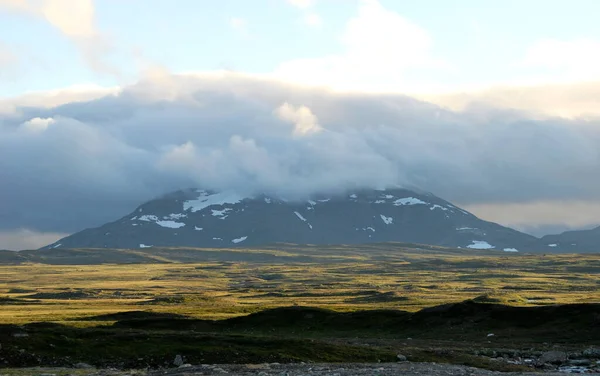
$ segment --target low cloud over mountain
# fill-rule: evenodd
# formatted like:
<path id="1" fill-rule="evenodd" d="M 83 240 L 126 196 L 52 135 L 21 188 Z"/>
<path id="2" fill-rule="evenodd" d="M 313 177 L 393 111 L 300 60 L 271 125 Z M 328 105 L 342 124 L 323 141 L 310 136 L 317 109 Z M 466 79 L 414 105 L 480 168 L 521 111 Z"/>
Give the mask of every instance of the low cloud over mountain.
<path id="1" fill-rule="evenodd" d="M 294 86 L 274 81 L 227 73 L 201 76 L 159 74 L 118 90 L 107 91 L 106 95 L 72 94 L 62 104 L 58 94 L 50 98 L 55 106 L 44 106 L 45 97 L 5 100 L 0 103 L 0 205 L 0 230 L 9 231 L 24 228 L 37 231 L 66 233 L 101 224 L 130 211 L 139 203 L 172 190 L 191 187 L 219 190 L 233 189 L 242 193 L 267 192 L 302 197 L 315 192 L 336 192 L 353 187 L 378 188 L 396 184 L 423 188 L 460 205 L 483 209 L 475 215 L 494 220 L 494 209 L 508 205 L 557 204 L 569 212 L 569 202 L 578 202 L 573 211 L 600 201 L 600 119 L 556 118 L 485 105 L 471 105 L 459 113 L 402 95 L 351 94 Z M 567 214 L 564 221 L 557 217 L 554 223 L 569 226 Z M 511 225 L 509 217 L 501 223 Z M 519 224 L 532 227 L 537 223 Z"/>

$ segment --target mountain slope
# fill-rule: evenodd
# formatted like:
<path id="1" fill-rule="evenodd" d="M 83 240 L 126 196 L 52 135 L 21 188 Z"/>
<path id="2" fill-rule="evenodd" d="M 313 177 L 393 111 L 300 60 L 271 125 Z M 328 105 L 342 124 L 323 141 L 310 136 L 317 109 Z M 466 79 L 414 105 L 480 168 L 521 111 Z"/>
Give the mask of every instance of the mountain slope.
<path id="1" fill-rule="evenodd" d="M 584 250 L 590 252 L 596 252 L 600 251 L 600 226 L 593 229 L 587 230 L 568 231 L 555 235 L 547 235 L 541 238 L 541 243 L 550 250 L 550 249 L 561 252 L 567 252 Z"/>
<path id="2" fill-rule="evenodd" d="M 114 222 L 74 234 L 44 248 L 138 248 L 166 246 L 213 247 L 249 247 L 281 242 L 303 244 L 354 244 L 395 241 L 477 249 L 493 249 L 510 251 L 528 250 L 537 244 L 538 238 L 481 219 L 433 195 L 404 189 L 358 190 L 341 195 L 317 195 L 306 201 L 295 202 L 279 197 L 260 195 L 251 198 L 239 196 L 231 192 L 212 192 L 201 190 L 178 191 L 143 204 L 130 214 Z"/>

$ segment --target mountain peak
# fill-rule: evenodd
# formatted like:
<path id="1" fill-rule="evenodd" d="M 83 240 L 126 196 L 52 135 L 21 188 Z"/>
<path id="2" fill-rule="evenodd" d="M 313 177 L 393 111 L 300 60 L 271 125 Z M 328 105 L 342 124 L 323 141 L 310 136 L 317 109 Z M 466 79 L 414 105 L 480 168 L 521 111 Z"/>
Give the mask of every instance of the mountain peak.
<path id="1" fill-rule="evenodd" d="M 315 194 L 305 199 L 291 198 L 267 194 L 241 195 L 233 191 L 216 191 L 193 189 L 174 192 L 140 205 L 135 211 L 116 221 L 97 228 L 85 230 L 65 238 L 47 247 L 77 248 L 82 247 L 107 248 L 185 247 L 252 247 L 281 242 L 303 244 L 355 244 L 396 241 L 478 249 L 493 249 L 509 251 L 526 250 L 536 239 L 532 236 L 480 219 L 468 212 L 430 193 L 413 191 L 404 188 L 358 189 L 336 194 Z"/>

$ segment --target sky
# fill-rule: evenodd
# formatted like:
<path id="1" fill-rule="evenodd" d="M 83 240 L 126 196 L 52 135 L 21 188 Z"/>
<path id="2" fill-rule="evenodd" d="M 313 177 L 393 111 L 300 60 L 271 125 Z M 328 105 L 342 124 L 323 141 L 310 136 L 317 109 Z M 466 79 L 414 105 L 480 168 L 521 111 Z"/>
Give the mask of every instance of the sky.
<path id="1" fill-rule="evenodd" d="M 0 248 L 18 249 L 42 246 L 68 233 L 118 218 L 142 202 L 170 190 L 199 185 L 220 189 L 289 190 L 292 185 L 300 195 L 341 186 L 400 184 L 416 185 L 463 206 L 481 217 L 539 235 L 572 228 L 588 228 L 600 224 L 600 28 L 597 24 L 600 2 L 593 0 L 503 0 L 412 1 L 392 0 L 226 0 L 217 2 L 201 0 L 0 0 L 0 182 Z"/>

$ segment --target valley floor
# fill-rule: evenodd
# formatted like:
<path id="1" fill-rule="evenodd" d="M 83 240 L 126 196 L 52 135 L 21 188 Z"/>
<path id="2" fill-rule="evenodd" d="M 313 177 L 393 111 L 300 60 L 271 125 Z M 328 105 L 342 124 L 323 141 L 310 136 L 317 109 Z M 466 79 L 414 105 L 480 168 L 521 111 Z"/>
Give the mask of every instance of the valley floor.
<path id="1" fill-rule="evenodd" d="M 572 370 L 599 369 L 600 353 L 600 254 L 576 255 L 543 255 L 509 254 L 487 251 L 464 251 L 390 244 L 355 247 L 301 247 L 289 246 L 259 250 L 223 250 L 173 249 L 136 251 L 106 250 L 115 259 L 138 260 L 129 264 L 101 262 L 102 250 L 64 250 L 37 254 L 27 259 L 0 266 L 0 375 L 56 374 L 110 375 L 132 374 L 109 369 L 162 369 L 158 371 L 132 371 L 139 374 L 204 374 L 309 375 L 413 374 L 450 375 L 487 375 L 497 371 L 514 372 Z M 100 369 L 72 368 L 33 369 L 8 367 L 69 367 L 84 362 Z M 225 365 L 176 368 L 180 363 Z M 411 362 L 395 363 L 400 353 Z M 249 363 L 271 364 L 267 366 L 248 366 Z M 173 360 L 181 354 L 181 362 Z"/>

